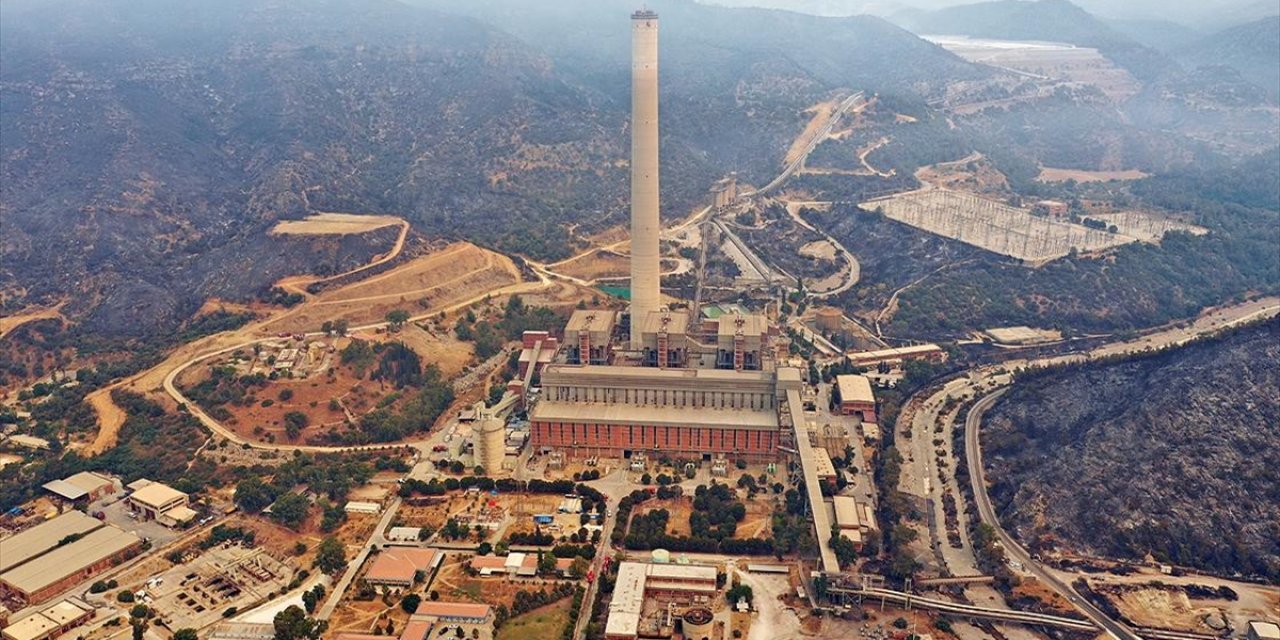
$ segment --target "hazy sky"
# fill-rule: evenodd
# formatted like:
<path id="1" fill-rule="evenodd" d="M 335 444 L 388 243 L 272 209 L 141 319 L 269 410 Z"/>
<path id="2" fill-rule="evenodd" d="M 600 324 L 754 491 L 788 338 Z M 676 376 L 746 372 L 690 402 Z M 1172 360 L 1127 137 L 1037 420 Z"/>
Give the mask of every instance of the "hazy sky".
<path id="1" fill-rule="evenodd" d="M 1280 3 L 1275 0 L 1071 0 L 1077 5 L 1101 17 L 1119 19 L 1173 20 L 1192 26 L 1213 27 L 1209 23 L 1242 21 L 1280 13 Z M 821 15 L 850 15 L 863 13 L 887 17 L 901 11 L 913 9 L 933 9 L 962 4 L 971 4 L 982 0 L 697 0 L 706 4 L 718 4 L 730 6 L 757 6 L 779 8 Z"/>

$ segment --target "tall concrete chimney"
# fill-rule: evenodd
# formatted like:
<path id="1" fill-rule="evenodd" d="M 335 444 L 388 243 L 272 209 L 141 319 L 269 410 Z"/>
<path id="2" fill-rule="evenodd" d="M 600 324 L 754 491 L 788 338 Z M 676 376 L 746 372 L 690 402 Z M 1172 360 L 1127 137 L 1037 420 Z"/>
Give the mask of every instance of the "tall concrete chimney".
<path id="1" fill-rule="evenodd" d="M 658 310 L 660 305 L 659 211 L 658 62 L 658 16 L 654 11 L 640 10 L 632 13 L 631 235 L 631 347 L 635 352 L 644 349 L 640 327 L 650 312 Z"/>

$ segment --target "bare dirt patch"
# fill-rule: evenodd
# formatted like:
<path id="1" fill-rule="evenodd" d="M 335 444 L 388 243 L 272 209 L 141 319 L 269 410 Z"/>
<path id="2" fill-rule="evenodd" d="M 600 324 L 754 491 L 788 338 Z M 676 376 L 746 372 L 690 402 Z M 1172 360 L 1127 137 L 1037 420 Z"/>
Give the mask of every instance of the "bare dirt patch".
<path id="1" fill-rule="evenodd" d="M 344 213 L 320 213 L 298 220 L 290 220 L 280 221 L 270 232 L 271 234 L 292 235 L 342 235 L 363 233 L 384 227 L 402 223 L 401 219 L 393 216 L 348 214 Z"/>
<path id="2" fill-rule="evenodd" d="M 291 332 L 314 330 L 327 320 L 345 319 L 354 326 L 383 322 L 387 312 L 396 309 L 404 309 L 417 317 L 471 298 L 478 294 L 520 282 L 520 274 L 511 259 L 468 243 L 454 243 L 440 250 L 408 262 L 385 273 L 320 294 L 315 300 L 265 325 L 267 331 Z"/>
<path id="3" fill-rule="evenodd" d="M 673 536 L 689 536 L 691 532 L 689 518 L 692 512 L 692 499 L 687 497 L 675 498 L 677 499 L 650 500 L 643 503 L 641 513 L 646 514 L 664 508 L 669 514 L 667 533 Z"/>
<path id="4" fill-rule="evenodd" d="M 1100 182 L 1114 180 L 1136 180 L 1148 177 L 1150 175 L 1138 170 L 1106 171 L 1093 171 L 1042 167 L 1040 173 L 1036 179 L 1041 182 L 1063 182 L 1069 180 L 1073 180 L 1077 182 Z"/>
<path id="5" fill-rule="evenodd" d="M 629 272 L 630 261 L 628 256 L 609 250 L 602 249 L 591 253 L 577 257 L 567 262 L 556 265 L 556 272 L 589 281 L 602 277 L 613 277 L 626 276 Z"/>
<path id="6" fill-rule="evenodd" d="M 831 243 L 825 240 L 820 240 L 805 244 L 799 250 L 799 254 L 803 256 L 824 260 L 835 260 L 836 256 L 836 249 Z"/>

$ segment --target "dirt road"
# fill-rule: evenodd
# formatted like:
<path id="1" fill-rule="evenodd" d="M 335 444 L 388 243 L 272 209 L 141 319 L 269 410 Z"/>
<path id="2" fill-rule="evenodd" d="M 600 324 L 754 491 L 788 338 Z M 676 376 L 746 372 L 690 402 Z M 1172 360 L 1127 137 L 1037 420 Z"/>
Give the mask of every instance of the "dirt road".
<path id="1" fill-rule="evenodd" d="M 20 326 L 29 322 L 43 319 L 56 318 L 62 318 L 60 311 L 65 303 L 61 303 L 53 307 L 32 310 L 17 314 L 0 317 L 0 339 Z"/>

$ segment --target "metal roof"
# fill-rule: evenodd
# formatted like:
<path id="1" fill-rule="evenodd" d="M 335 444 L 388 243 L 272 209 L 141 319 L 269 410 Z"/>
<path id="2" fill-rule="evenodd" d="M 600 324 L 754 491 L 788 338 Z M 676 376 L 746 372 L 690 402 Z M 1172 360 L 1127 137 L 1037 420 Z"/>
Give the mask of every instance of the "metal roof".
<path id="1" fill-rule="evenodd" d="M 88 491 L 66 480 L 61 479 L 57 479 L 48 482 L 41 486 L 43 489 L 68 500 L 77 500 L 88 495 Z"/>
<path id="2" fill-rule="evenodd" d="M 112 526 L 104 526 L 75 541 L 57 548 L 0 575 L 0 581 L 28 594 L 39 591 L 100 561 L 141 543 L 141 538 Z"/>
<path id="3" fill-rule="evenodd" d="M 638 406 L 632 405 L 577 402 L 556 402 L 543 400 L 537 405 L 530 416 L 531 420 L 543 422 L 589 423 L 622 425 L 673 426 L 700 428 L 728 428 L 754 430 L 778 429 L 779 423 L 776 410 L 722 409 L 704 407 Z"/>
<path id="4" fill-rule="evenodd" d="M 875 399 L 869 379 L 861 375 L 852 374 L 836 376 L 842 402 L 865 402 L 874 403 Z"/>
<path id="5" fill-rule="evenodd" d="M 425 600 L 418 605 L 415 615 L 454 618 L 468 618 L 480 620 L 488 617 L 491 611 L 491 606 L 484 604 L 465 603 L 455 602 L 441 602 Z"/>
<path id="6" fill-rule="evenodd" d="M 153 482 L 131 493 L 130 499 L 155 509 L 159 509 L 170 504 L 177 499 L 185 499 L 188 495 L 161 483 Z"/>
<path id="7" fill-rule="evenodd" d="M 79 511 L 70 511 L 47 521 L 0 541 L 0 572 L 4 572 L 37 556 L 57 546 L 59 541 L 70 535 L 84 534 L 103 526 L 101 522 Z"/>

